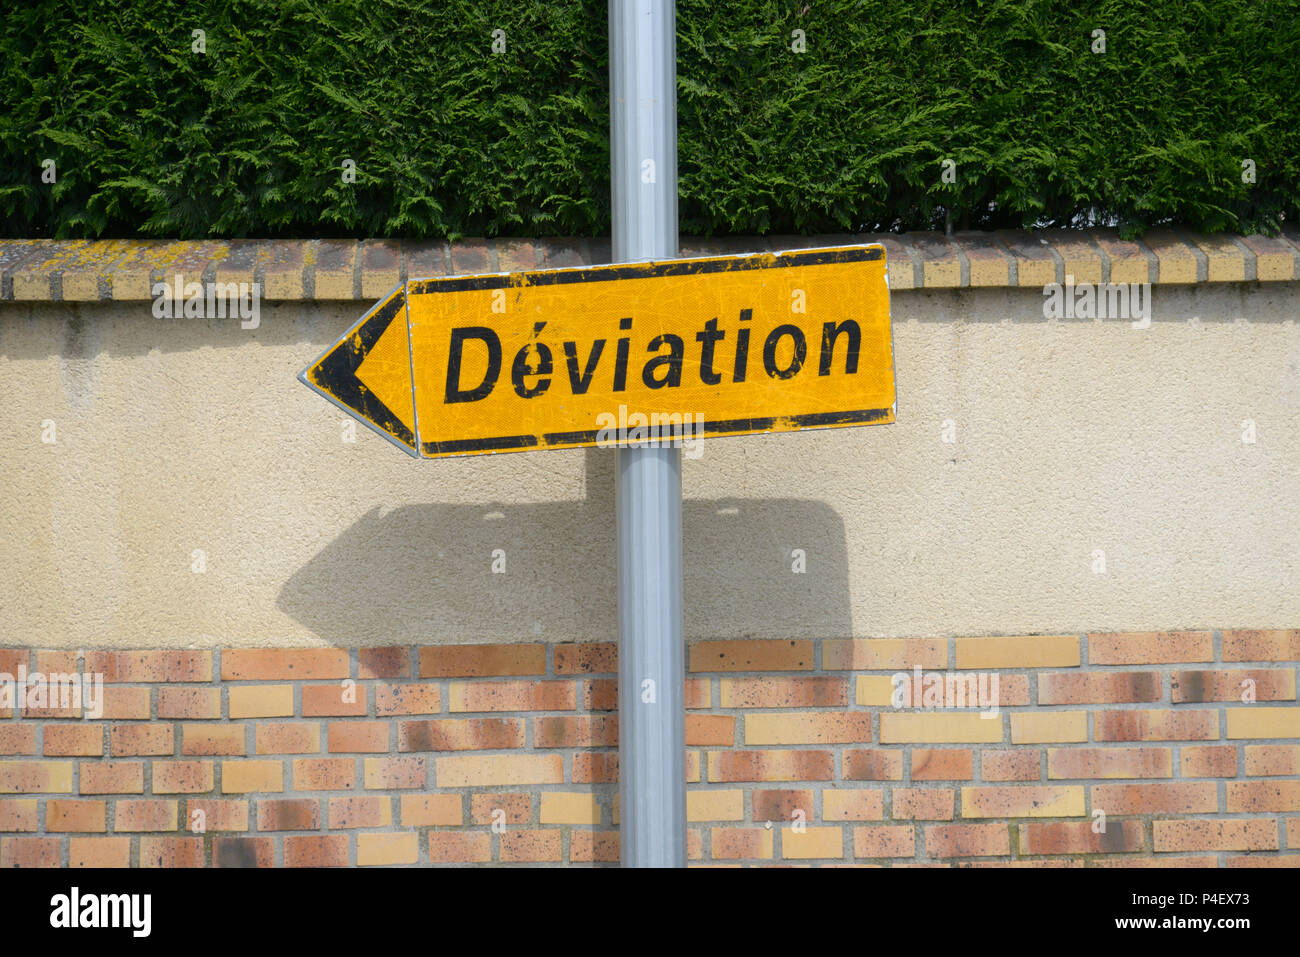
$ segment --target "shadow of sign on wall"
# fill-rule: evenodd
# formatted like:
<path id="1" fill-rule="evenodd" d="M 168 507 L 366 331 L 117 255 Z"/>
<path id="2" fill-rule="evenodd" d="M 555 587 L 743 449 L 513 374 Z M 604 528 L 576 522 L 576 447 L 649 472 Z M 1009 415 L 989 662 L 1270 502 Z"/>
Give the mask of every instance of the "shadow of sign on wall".
<path id="1" fill-rule="evenodd" d="M 371 510 L 297 571 L 279 592 L 278 608 L 334 645 L 555 639 L 615 639 L 617 620 L 613 502 L 615 453 L 591 448 L 585 452 L 588 494 L 585 500 L 521 505 L 430 504 Z M 752 632 L 770 632 L 774 622 L 788 622 L 803 637 L 845 637 L 851 633 L 845 529 L 841 517 L 824 502 L 791 498 L 772 499 L 686 499 L 683 509 L 686 635 L 691 638 L 742 637 Z"/>

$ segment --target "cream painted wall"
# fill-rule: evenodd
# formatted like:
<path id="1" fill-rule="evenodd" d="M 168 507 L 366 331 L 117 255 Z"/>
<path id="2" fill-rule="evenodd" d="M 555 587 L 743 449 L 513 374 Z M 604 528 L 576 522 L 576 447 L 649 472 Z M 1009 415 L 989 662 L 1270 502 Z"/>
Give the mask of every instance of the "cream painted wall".
<path id="1" fill-rule="evenodd" d="M 1140 331 L 1123 322 L 1045 322 L 1039 293 L 1010 290 L 894 294 L 899 422 L 890 426 L 711 441 L 700 459 L 685 461 L 688 636 L 788 637 L 972 634 L 1226 627 L 1296 627 L 1300 610 L 1300 283 L 1156 288 L 1154 323 Z M 294 375 L 365 310 L 362 303 L 264 305 L 259 330 L 241 330 L 237 321 L 155 320 L 147 304 L 4 304 L 0 308 L 0 646 L 127 647 L 611 640 L 616 632 L 612 498 L 614 452 L 573 450 L 417 463 L 362 427 L 344 443 L 342 414 L 298 383 Z M 793 548 L 807 551 L 807 574 L 790 573 Z M 506 552 L 506 574 L 490 572 L 496 548 Z M 1241 441 L 1245 419 L 1255 421 L 1256 443 Z M 941 441 L 945 418 L 955 425 L 956 443 Z M 45 421 L 53 421 L 57 443 L 41 442 Z M 1105 574 L 1093 572 L 1094 550 L 1105 552 Z M 206 571 L 191 570 L 196 549 L 206 553 Z"/>

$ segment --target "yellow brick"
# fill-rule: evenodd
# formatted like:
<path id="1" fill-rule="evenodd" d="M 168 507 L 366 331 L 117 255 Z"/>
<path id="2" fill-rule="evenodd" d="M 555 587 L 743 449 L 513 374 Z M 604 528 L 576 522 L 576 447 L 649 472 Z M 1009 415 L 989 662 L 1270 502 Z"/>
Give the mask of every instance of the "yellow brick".
<path id="1" fill-rule="evenodd" d="M 909 290 L 914 288 L 914 268 L 910 260 L 905 260 L 889 267 L 886 276 L 886 281 L 890 290 L 895 291 Z"/>
<path id="2" fill-rule="evenodd" d="M 363 268 L 362 277 L 362 297 L 368 299 L 377 299 L 386 295 L 393 289 L 401 284 L 400 273 L 399 269 L 375 270 Z"/>
<path id="3" fill-rule="evenodd" d="M 270 717 L 285 717 L 294 715 L 294 690 L 292 685 L 250 686 L 238 686 L 232 685 L 229 690 L 229 714 L 232 719 Z"/>
<path id="4" fill-rule="evenodd" d="M 1114 284 L 1127 283 L 1145 283 L 1149 282 L 1150 262 L 1144 257 L 1119 258 L 1111 257 L 1111 263 L 1110 282 Z"/>
<path id="5" fill-rule="evenodd" d="M 563 783 L 563 760 L 559 754 L 528 755 L 524 753 L 509 755 L 487 756 L 472 755 L 441 757 L 436 759 L 436 783 L 439 788 L 452 787 Z"/>
<path id="6" fill-rule="evenodd" d="M 940 261 L 925 260 L 923 275 L 925 288 L 944 287 L 948 288 L 959 287 L 961 283 L 961 269 L 960 262 L 955 257 L 951 259 Z"/>
<path id="7" fill-rule="evenodd" d="M 396 865 L 417 863 L 419 858 L 419 836 L 416 832 L 391 834 L 359 834 L 357 840 L 357 863 L 362 866 L 371 865 Z"/>
<path id="8" fill-rule="evenodd" d="M 282 272 L 284 273 L 266 273 L 263 289 L 266 299 L 303 299 L 303 277 L 301 273 Z"/>
<path id="9" fill-rule="evenodd" d="M 1300 738 L 1300 708 L 1290 707 L 1284 708 L 1258 706 L 1226 709 L 1227 723 L 1226 738 L 1233 739 Z"/>
<path id="10" fill-rule="evenodd" d="M 871 675 L 856 677 L 855 700 L 858 705 L 869 706 L 888 707 L 892 705 L 893 681 L 891 676 L 883 675 Z"/>
<path id="11" fill-rule="evenodd" d="M 1027 712 L 1011 714 L 1011 739 L 1013 744 L 1066 742 L 1083 742 L 1087 740 L 1087 712 Z"/>
<path id="12" fill-rule="evenodd" d="M 1064 786 L 966 786 L 961 788 L 962 818 L 1047 817 L 1081 816 L 1085 814 L 1084 788 L 1080 785 Z"/>
<path id="13" fill-rule="evenodd" d="M 1009 264 L 1005 256 L 990 258 L 972 256 L 968 254 L 970 287 L 1005 287 L 1009 285 Z"/>
<path id="14" fill-rule="evenodd" d="M 1066 282 L 1081 283 L 1100 283 L 1102 278 L 1102 260 L 1095 246 L 1080 233 L 1066 230 L 1052 230 L 1035 234 L 1038 239 L 1048 239 L 1048 246 L 1061 258 Z"/>
<path id="15" fill-rule="evenodd" d="M 929 713 L 925 714 L 909 713 L 902 714 L 884 713 L 880 715 L 880 740 L 882 744 L 893 743 L 956 743 L 975 742 L 984 743 L 1001 742 L 1003 738 L 1003 723 L 1000 715 L 990 719 L 984 718 L 977 712 L 970 713 Z"/>
<path id="16" fill-rule="evenodd" d="M 1062 257 L 1066 281 L 1077 284 L 1088 283 L 1101 283 L 1101 259 L 1092 250 L 1084 248 L 1086 241 L 1067 242 L 1053 242 L 1053 246 Z"/>
<path id="17" fill-rule="evenodd" d="M 276 760 L 251 760 L 247 761 L 222 761 L 222 789 L 224 793 L 279 792 L 284 791 L 283 778 L 283 762 Z"/>
<path id="18" fill-rule="evenodd" d="M 48 793 L 71 793 L 73 789 L 72 780 L 73 762 L 47 762 L 40 762 L 45 770 L 45 779 L 46 785 L 42 790 Z"/>
<path id="19" fill-rule="evenodd" d="M 147 266 L 138 268 L 122 265 L 110 272 L 107 277 L 112 298 L 118 301 L 137 301 L 152 299 L 151 268 Z"/>
<path id="20" fill-rule="evenodd" d="M 920 665 L 924 668 L 946 668 L 948 663 L 946 639 L 901 638 L 897 639 L 828 639 L 822 643 L 823 670 L 877 671 L 881 670 L 900 671 Z"/>
<path id="21" fill-rule="evenodd" d="M 883 820 L 883 793 L 877 789 L 850 789 L 824 788 L 822 792 L 822 820 L 871 821 Z"/>
<path id="22" fill-rule="evenodd" d="M 463 824 L 463 804 L 460 794 L 432 795 L 420 794 L 416 795 L 402 795 L 400 809 L 402 826 L 454 826 Z M 390 822 L 384 821 L 384 827 Z"/>
<path id="23" fill-rule="evenodd" d="M 914 285 L 914 276 L 912 260 L 898 240 L 890 237 L 881 238 L 881 244 L 885 247 L 886 280 L 890 290 L 895 291 L 912 289 Z"/>
<path id="24" fill-rule="evenodd" d="M 1285 252 L 1270 252 L 1256 253 L 1256 275 L 1258 281 L 1286 281 L 1293 278 L 1295 271 L 1295 258 Z"/>
<path id="25" fill-rule="evenodd" d="M 73 761 L 0 761 L 0 793 L 72 793 Z"/>
<path id="26" fill-rule="evenodd" d="M 998 637 L 956 638 L 956 668 L 961 669 L 1035 668 L 1046 667 L 1071 667 L 1081 665 L 1079 639 L 1074 636 L 1010 636 Z"/>
<path id="27" fill-rule="evenodd" d="M 242 261 L 237 265 L 235 261 L 237 253 L 234 249 L 230 249 L 230 255 L 217 257 L 214 262 L 214 282 L 219 283 L 238 283 L 253 284 L 255 275 L 255 270 L 258 264 L 265 263 L 268 252 L 264 246 L 252 259 L 241 257 Z"/>
<path id="28" fill-rule="evenodd" d="M 753 713 L 745 716 L 745 743 L 751 745 L 817 744 L 870 742 L 871 738 L 871 714 L 864 712 L 839 712 L 789 713 Z"/>
<path id="29" fill-rule="evenodd" d="M 65 271 L 62 277 L 62 296 L 65 301 L 94 301 L 98 299 L 98 274 L 93 272 L 71 272 Z"/>
<path id="30" fill-rule="evenodd" d="M 23 829 L 17 822 L 29 822 L 34 831 L 38 815 L 38 804 L 35 798 L 29 799 L 8 799 L 0 803 L 0 825 L 7 821 L 11 823 L 4 829 L 18 831 Z"/>
<path id="31" fill-rule="evenodd" d="M 970 286 L 975 287 L 993 287 L 998 288 L 1005 287 L 1009 284 L 1008 280 L 1009 268 L 1005 262 L 999 263 L 986 260 L 971 259 L 970 264 Z"/>
<path id="32" fill-rule="evenodd" d="M 782 857 L 789 859 L 844 859 L 842 828 L 836 827 L 804 827 L 801 833 L 790 827 L 782 828 Z"/>
<path id="33" fill-rule="evenodd" d="M 29 275 L 14 274 L 13 279 L 13 295 L 15 300 L 51 301 L 51 289 L 49 275 L 41 272 L 35 272 Z"/>
<path id="34" fill-rule="evenodd" d="M 304 298 L 303 293 L 303 282 L 301 269 L 294 270 L 266 271 L 264 277 L 263 292 L 266 299 L 271 300 L 296 300 Z"/>
<path id="35" fill-rule="evenodd" d="M 568 793 L 546 792 L 541 795 L 540 820 L 541 824 L 564 824 L 597 825 L 601 824 L 601 809 L 594 796 L 589 793 Z"/>
<path id="36" fill-rule="evenodd" d="M 692 790 L 687 792 L 687 819 L 691 822 L 722 821 L 739 821 L 744 819 L 743 792 L 739 790 Z"/>
<path id="37" fill-rule="evenodd" d="M 1221 235 L 1216 236 L 1194 234 L 1190 238 L 1206 256 L 1208 265 L 1207 278 L 1209 282 L 1236 282 L 1245 280 L 1245 260 L 1242 250 L 1229 237 Z"/>
<path id="38" fill-rule="evenodd" d="M 346 271 L 324 272 L 317 271 L 315 275 L 315 298 L 319 300 L 351 300 L 353 296 L 353 271 L 350 265 Z"/>
<path id="39" fill-rule="evenodd" d="M 1190 248 L 1171 231 L 1162 229 L 1149 231 L 1142 239 L 1156 255 L 1159 265 L 1159 280 L 1160 284 L 1177 283 L 1195 283 L 1197 279 L 1197 267 L 1196 260 Z"/>
<path id="40" fill-rule="evenodd" d="M 1056 268 L 1054 260 L 1050 259 L 1044 260 L 1021 258 L 1017 257 L 1018 285 L 1023 286 L 1043 286 L 1056 282 Z"/>
<path id="41" fill-rule="evenodd" d="M 900 262 L 892 263 L 887 265 L 886 281 L 890 291 L 911 290 L 914 285 L 914 275 L 913 266 L 910 260 L 905 259 Z"/>

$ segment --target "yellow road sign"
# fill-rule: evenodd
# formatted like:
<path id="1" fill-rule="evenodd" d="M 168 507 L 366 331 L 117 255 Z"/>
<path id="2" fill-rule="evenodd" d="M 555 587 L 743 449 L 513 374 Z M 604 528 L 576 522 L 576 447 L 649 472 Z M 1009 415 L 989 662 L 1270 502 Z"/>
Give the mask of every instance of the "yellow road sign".
<path id="1" fill-rule="evenodd" d="M 885 250 L 880 244 L 786 252 L 408 281 L 377 304 L 298 378 L 414 456 L 428 457 L 677 440 L 686 435 L 721 436 L 894 422 L 895 390 Z"/>

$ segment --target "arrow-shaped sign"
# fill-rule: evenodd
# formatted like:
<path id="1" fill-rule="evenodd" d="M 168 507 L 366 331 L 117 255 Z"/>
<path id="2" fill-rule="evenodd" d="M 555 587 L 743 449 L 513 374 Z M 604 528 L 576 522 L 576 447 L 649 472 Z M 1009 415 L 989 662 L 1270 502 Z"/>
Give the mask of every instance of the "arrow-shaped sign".
<path id="1" fill-rule="evenodd" d="M 298 378 L 414 456 L 429 457 L 586 446 L 886 423 L 894 421 L 895 393 L 886 263 L 883 246 L 872 245 L 410 281 L 377 304 Z"/>

